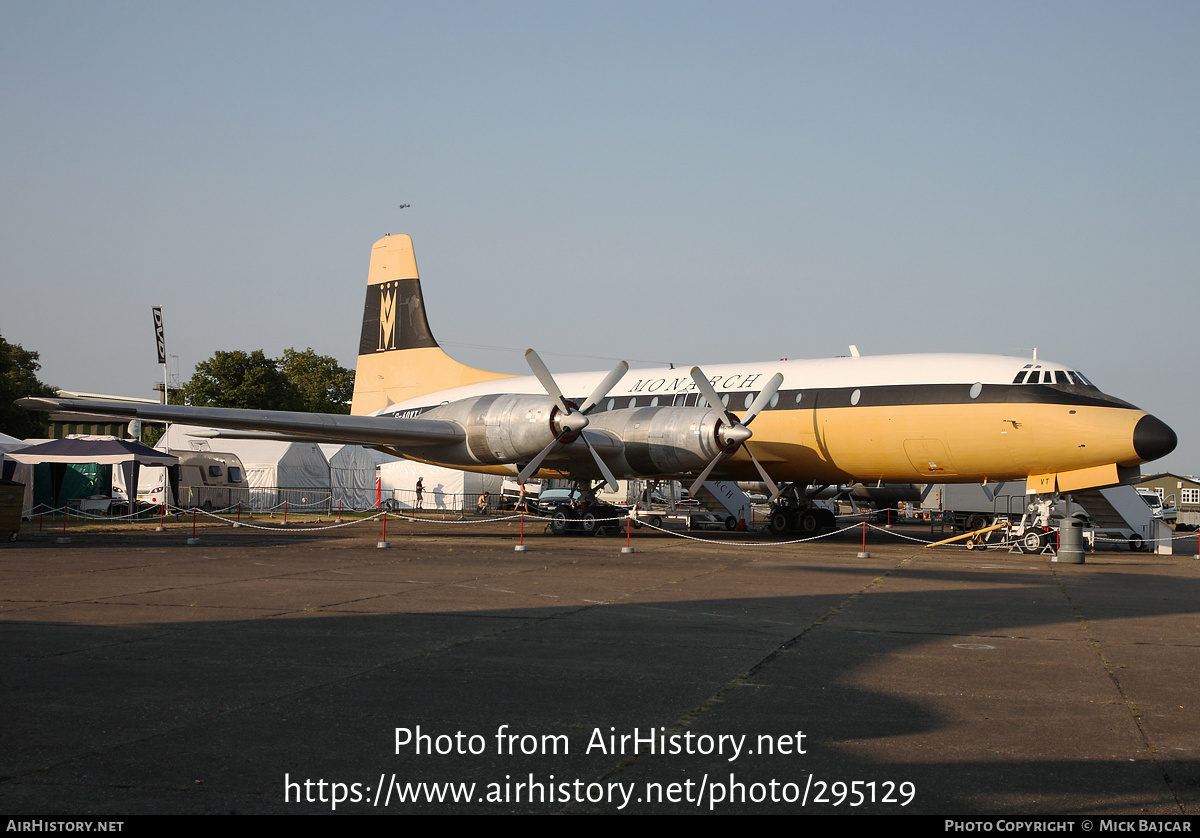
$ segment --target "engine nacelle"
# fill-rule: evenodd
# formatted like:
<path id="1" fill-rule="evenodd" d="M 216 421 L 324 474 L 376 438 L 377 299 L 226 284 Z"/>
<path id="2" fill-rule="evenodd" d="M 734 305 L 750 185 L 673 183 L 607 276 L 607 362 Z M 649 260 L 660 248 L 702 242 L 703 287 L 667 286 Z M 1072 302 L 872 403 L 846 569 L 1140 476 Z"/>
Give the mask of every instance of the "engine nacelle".
<path id="1" fill-rule="evenodd" d="M 619 475 L 622 470 L 632 476 L 647 476 L 675 474 L 703 469 L 722 449 L 719 430 L 725 423 L 724 415 L 709 408 L 643 407 L 589 415 L 589 430 L 604 431 L 623 442 L 624 469 L 613 463 L 609 463 Z"/>
<path id="2" fill-rule="evenodd" d="M 720 432 L 726 422 L 723 414 L 709 408 L 647 407 L 590 413 L 586 434 L 618 478 L 676 474 L 703 469 L 722 449 Z M 422 418 L 450 420 L 464 427 L 467 441 L 437 452 L 437 461 L 465 466 L 484 465 L 520 465 L 528 462 L 561 433 L 558 408 L 548 396 L 500 394 L 465 399 L 440 406 L 422 414 Z M 584 475 L 595 470 L 589 453 L 583 444 L 563 444 L 552 451 L 544 463 L 547 468 L 569 471 L 576 465 Z"/>
<path id="3" fill-rule="evenodd" d="M 528 462 L 562 431 L 556 422 L 559 411 L 549 396 L 498 394 L 465 399 L 442 405 L 422 414 L 422 418 L 454 421 L 464 428 L 467 437 L 466 442 L 445 455 L 451 458 L 445 461 L 463 465 L 492 465 Z"/>

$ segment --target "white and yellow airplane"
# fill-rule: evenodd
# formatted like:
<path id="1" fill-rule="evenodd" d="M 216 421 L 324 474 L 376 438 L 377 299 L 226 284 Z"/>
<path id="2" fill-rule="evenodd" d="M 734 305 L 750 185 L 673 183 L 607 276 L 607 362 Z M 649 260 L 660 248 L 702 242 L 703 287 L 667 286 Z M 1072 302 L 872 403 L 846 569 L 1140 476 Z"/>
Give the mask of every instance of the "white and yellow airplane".
<path id="1" fill-rule="evenodd" d="M 428 326 L 411 238 L 392 234 L 376 242 L 372 250 L 351 416 L 30 397 L 18 403 L 30 408 L 185 423 L 223 429 L 213 435 L 270 437 L 366 444 L 413 460 L 462 469 L 520 476 L 571 476 L 588 492 L 596 479 L 696 477 L 695 485 L 710 477 L 765 480 L 774 495 L 772 530 L 811 529 L 813 519 L 803 487 L 813 484 L 1026 481 L 1029 494 L 1049 495 L 1120 482 L 1141 464 L 1172 452 L 1178 438 L 1165 423 L 1130 404 L 1101 392 L 1077 370 L 1045 361 L 998 356 L 951 354 L 868 356 L 721 365 L 687 371 L 668 368 L 629 370 L 624 361 L 611 371 L 552 376 L 532 349 L 525 356 L 535 375 L 520 377 L 472 368 L 453 360 L 438 346 Z"/>

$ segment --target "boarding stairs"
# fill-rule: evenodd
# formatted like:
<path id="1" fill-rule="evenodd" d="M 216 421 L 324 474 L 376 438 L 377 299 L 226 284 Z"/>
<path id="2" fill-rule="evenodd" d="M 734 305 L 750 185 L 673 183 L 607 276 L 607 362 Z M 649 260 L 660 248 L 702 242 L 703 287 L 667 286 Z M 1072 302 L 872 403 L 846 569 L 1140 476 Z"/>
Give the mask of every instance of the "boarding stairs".
<path id="1" fill-rule="evenodd" d="M 733 519 L 734 524 L 743 519 L 749 524 L 752 517 L 752 502 L 742 489 L 733 481 L 706 481 L 691 498 L 703 509 L 728 526 L 729 518 Z"/>

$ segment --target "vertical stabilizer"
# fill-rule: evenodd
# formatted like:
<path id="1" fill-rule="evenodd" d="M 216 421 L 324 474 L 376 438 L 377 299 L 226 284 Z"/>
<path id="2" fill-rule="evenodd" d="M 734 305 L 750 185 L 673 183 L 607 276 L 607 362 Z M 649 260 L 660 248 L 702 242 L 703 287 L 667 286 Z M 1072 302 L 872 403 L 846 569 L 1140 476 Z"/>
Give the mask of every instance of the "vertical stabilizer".
<path id="1" fill-rule="evenodd" d="M 371 414 L 391 404 L 398 403 L 432 392 L 481 381 L 510 377 L 506 374 L 479 370 L 455 361 L 440 348 L 432 335 L 426 316 L 411 238 L 407 235 L 388 235 L 376 242 L 371 254 L 351 413 L 355 415 Z"/>

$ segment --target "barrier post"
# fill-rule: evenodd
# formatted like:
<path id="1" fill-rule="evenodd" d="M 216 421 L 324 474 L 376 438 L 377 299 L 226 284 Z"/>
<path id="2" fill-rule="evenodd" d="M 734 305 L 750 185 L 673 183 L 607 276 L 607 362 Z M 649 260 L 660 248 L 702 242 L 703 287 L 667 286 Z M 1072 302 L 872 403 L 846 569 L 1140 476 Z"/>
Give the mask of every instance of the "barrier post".
<path id="1" fill-rule="evenodd" d="M 866 538 L 867 524 L 864 519 L 862 522 L 862 550 L 857 555 L 858 558 L 870 558 L 870 554 L 866 548 Z"/>
<path id="2" fill-rule="evenodd" d="M 196 534 L 196 523 L 197 509 L 195 505 L 193 505 L 192 537 L 187 540 L 187 545 L 192 546 L 198 545 L 200 542 Z"/>
<path id="3" fill-rule="evenodd" d="M 626 518 L 626 530 L 627 544 L 621 551 L 622 554 L 630 554 L 635 552 L 634 548 L 630 545 L 631 518 L 627 513 Z"/>
<path id="4" fill-rule="evenodd" d="M 387 511 L 383 509 L 381 518 L 382 524 L 382 535 L 381 539 L 377 544 L 377 549 L 385 549 L 391 547 L 387 540 L 386 533 L 386 527 Z"/>
<path id="5" fill-rule="evenodd" d="M 524 529 L 523 525 L 524 521 L 524 513 L 522 512 L 519 517 L 520 525 L 520 540 L 518 545 L 514 549 L 515 552 L 524 552 L 528 549 L 523 540 L 523 533 Z"/>

